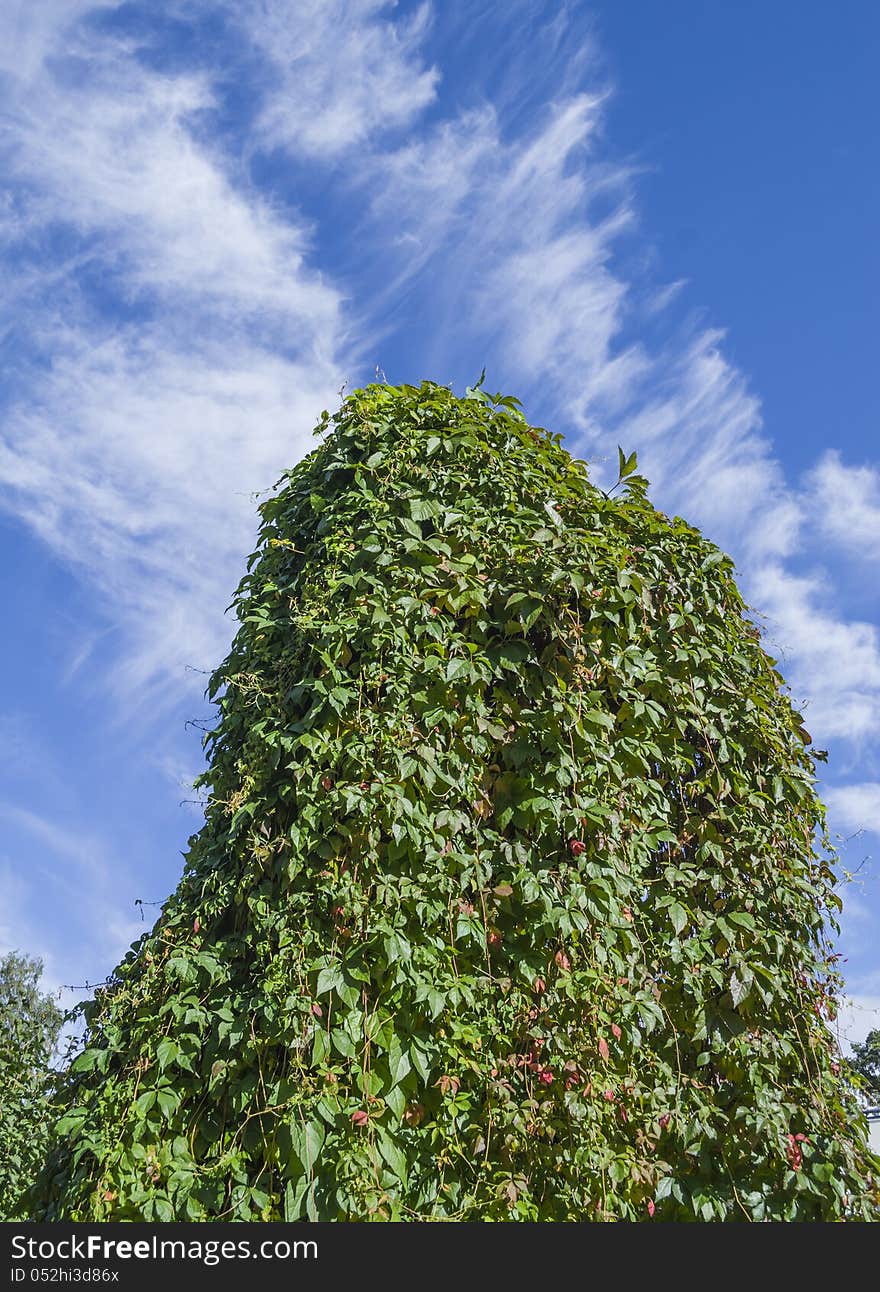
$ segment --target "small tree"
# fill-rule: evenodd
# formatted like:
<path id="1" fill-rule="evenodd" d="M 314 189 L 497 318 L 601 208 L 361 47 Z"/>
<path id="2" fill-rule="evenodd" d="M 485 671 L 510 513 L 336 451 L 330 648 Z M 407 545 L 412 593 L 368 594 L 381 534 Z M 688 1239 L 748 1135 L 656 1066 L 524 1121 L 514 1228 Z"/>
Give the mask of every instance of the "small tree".
<path id="1" fill-rule="evenodd" d="M 874 1101 L 880 1100 L 880 1029 L 870 1031 L 864 1042 L 853 1043 L 852 1053 L 848 1061 L 850 1066 L 864 1081 L 863 1089 L 868 1098 Z"/>
<path id="2" fill-rule="evenodd" d="M 48 1098 L 50 1065 L 64 1017 L 52 997 L 40 991 L 39 984 L 43 966 L 41 961 L 12 951 L 0 959 L 0 1221 L 24 1218 L 19 1204 L 23 1191 L 30 1186 L 45 1154 L 51 1120 Z"/>
<path id="3" fill-rule="evenodd" d="M 261 540 L 237 595 L 238 636 L 210 685 L 221 715 L 209 738 L 208 807 L 175 895 L 85 1012 L 88 1043 L 69 1074 L 54 1148 L 36 1194 L 37 1213 L 49 1219 L 801 1219 L 878 1217 L 874 1168 L 828 1026 L 839 985 L 826 939 L 838 904 L 806 732 L 736 588 L 729 559 L 691 527 L 652 508 L 632 458 L 621 455 L 618 488 L 603 493 L 554 436 L 525 422 L 514 399 L 429 384 L 359 390 L 317 428 L 324 439 L 262 506 Z"/>

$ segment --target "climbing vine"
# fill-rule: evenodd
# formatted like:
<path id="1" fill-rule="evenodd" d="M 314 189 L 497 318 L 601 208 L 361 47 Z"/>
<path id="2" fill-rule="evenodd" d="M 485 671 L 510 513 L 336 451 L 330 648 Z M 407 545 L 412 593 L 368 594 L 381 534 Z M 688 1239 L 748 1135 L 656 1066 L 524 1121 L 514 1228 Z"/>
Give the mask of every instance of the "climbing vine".
<path id="1" fill-rule="evenodd" d="M 208 688 L 220 709 L 207 744 L 206 824 L 191 840 L 182 879 L 157 921 L 85 1009 L 86 1045 L 61 1084 L 54 1146 L 33 1196 L 35 1215 L 76 1219 L 692 1220 L 876 1218 L 877 1174 L 830 1032 L 840 982 L 828 941 L 839 906 L 809 737 L 739 595 L 730 560 L 687 523 L 654 510 L 634 459 L 621 453 L 618 485 L 603 493 L 555 435 L 527 423 L 515 398 L 423 386 L 369 385 L 320 420 L 318 444 L 263 503 L 260 542 L 237 593 L 238 636 Z"/>

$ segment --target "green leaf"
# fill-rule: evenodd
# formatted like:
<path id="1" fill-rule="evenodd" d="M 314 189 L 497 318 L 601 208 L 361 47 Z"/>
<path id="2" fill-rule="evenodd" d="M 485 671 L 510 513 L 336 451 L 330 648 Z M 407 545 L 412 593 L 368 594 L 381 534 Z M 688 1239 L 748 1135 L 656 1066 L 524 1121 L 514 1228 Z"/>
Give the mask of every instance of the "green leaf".
<path id="1" fill-rule="evenodd" d="M 409 503 L 410 514 L 413 520 L 418 522 L 439 517 L 439 507 L 437 503 L 428 499 L 411 499 Z"/>
<path id="2" fill-rule="evenodd" d="M 88 1109 L 74 1107 L 69 1112 L 59 1119 L 55 1126 L 55 1133 L 58 1137 L 77 1133 L 89 1117 Z"/>
<path id="3" fill-rule="evenodd" d="M 517 641 L 510 641 L 492 650 L 492 656 L 497 662 L 511 668 L 515 667 L 523 662 L 529 655 L 528 647 L 524 643 Z"/>
<path id="4" fill-rule="evenodd" d="M 331 1033 L 331 1043 L 333 1048 L 342 1056 L 348 1058 L 355 1058 L 357 1053 L 357 1049 L 353 1041 L 346 1032 L 339 1028 L 334 1028 Z"/>
<path id="5" fill-rule="evenodd" d="M 312 1048 L 311 1061 L 312 1067 L 319 1067 L 324 1064 L 329 1055 L 330 1047 L 330 1040 L 326 1031 L 320 1027 L 316 1027 L 314 1032 Z"/>
<path id="6" fill-rule="evenodd" d="M 402 1118 L 406 1105 L 406 1098 L 400 1086 L 395 1086 L 385 1094 L 385 1101 L 394 1116 L 395 1120 L 399 1122 Z"/>
<path id="7" fill-rule="evenodd" d="M 410 1055 L 413 1067 L 421 1078 L 424 1083 L 427 1083 L 431 1074 L 431 1066 L 428 1057 L 422 1048 L 417 1042 L 413 1042 L 410 1048 Z"/>
<path id="8" fill-rule="evenodd" d="M 407 1177 L 407 1163 L 406 1156 L 401 1148 L 384 1130 L 380 1128 L 377 1141 L 380 1154 L 391 1170 L 393 1174 L 401 1183 L 405 1184 Z"/>
<path id="9" fill-rule="evenodd" d="M 87 1049 L 75 1059 L 71 1066 L 71 1070 L 75 1072 L 84 1072 L 91 1071 L 97 1064 L 100 1057 L 100 1052 L 96 1049 Z"/>
<path id="10" fill-rule="evenodd" d="M 338 987 L 342 981 L 342 974 L 339 965 L 335 964 L 321 968 L 317 978 L 316 989 L 316 995 L 320 996 L 324 995 Z"/>
<path id="11" fill-rule="evenodd" d="M 162 1114 L 166 1119 L 170 1117 L 177 1107 L 180 1101 L 180 1096 L 178 1092 L 174 1090 L 162 1088 L 156 1091 L 156 1101 Z"/>
<path id="12" fill-rule="evenodd" d="M 618 479 L 621 480 L 633 474 L 637 468 L 637 454 L 634 452 L 627 457 L 618 445 L 619 465 Z"/>
<path id="13" fill-rule="evenodd" d="M 397 1043 L 393 1044 L 388 1055 L 389 1068 L 392 1085 L 399 1085 L 411 1070 L 412 1064 L 408 1053 Z"/>
<path id="14" fill-rule="evenodd" d="M 741 1003 L 747 998 L 749 990 L 748 983 L 739 977 L 735 971 L 730 975 L 729 988 L 733 1002 L 734 1008 L 738 1008 Z"/>
<path id="15" fill-rule="evenodd" d="M 673 925 L 676 934 L 680 935 L 689 922 L 689 916 L 687 911 L 681 904 L 674 902 L 669 908 L 669 915 Z"/>
<path id="16" fill-rule="evenodd" d="M 177 1059 L 179 1052 L 179 1048 L 176 1041 L 170 1038 L 164 1038 L 157 1047 L 156 1051 L 156 1055 L 160 1071 L 164 1072 L 167 1067 Z"/>
<path id="17" fill-rule="evenodd" d="M 299 1220 L 302 1214 L 305 1195 L 311 1184 L 309 1176 L 303 1174 L 296 1182 L 288 1181 L 285 1186 L 284 1195 L 284 1219 L 288 1222 Z"/>
<path id="18" fill-rule="evenodd" d="M 445 673 L 447 682 L 453 680 L 459 676 L 469 676 L 471 672 L 471 665 L 468 660 L 459 658 L 453 658 L 448 662 Z"/>
<path id="19" fill-rule="evenodd" d="M 300 1142 L 299 1154 L 304 1170 L 308 1173 L 314 1172 L 325 1137 L 325 1129 L 323 1123 L 318 1119 L 313 1119 L 300 1128 L 299 1144 Z"/>
<path id="20" fill-rule="evenodd" d="M 391 963 L 407 962 L 411 959 L 412 951 L 410 943 L 404 935 L 394 932 L 385 939 L 385 947 L 387 959 Z"/>
<path id="21" fill-rule="evenodd" d="M 465 395 L 465 399 L 470 399 L 479 398 L 484 399 L 485 395 L 481 388 L 485 380 L 487 370 L 483 367 L 479 378 L 475 384 L 466 388 Z"/>

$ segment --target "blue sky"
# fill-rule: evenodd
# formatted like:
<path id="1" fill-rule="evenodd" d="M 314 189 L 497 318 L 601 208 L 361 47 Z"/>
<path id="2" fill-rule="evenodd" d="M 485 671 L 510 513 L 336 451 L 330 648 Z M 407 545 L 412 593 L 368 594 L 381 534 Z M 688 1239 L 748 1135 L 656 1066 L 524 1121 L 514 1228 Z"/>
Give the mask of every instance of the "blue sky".
<path id="1" fill-rule="evenodd" d="M 381 368 L 392 382 L 430 378 L 463 387 L 486 365 L 490 387 L 518 394 L 532 420 L 559 429 L 600 479 L 612 470 L 617 444 L 638 452 L 658 506 L 683 514 L 729 551 L 817 744 L 832 752 L 822 785 L 846 866 L 858 874 L 845 890 L 846 1036 L 857 1037 L 880 1022 L 878 839 L 880 835 L 880 638 L 877 626 L 880 513 L 876 348 L 878 306 L 876 80 L 880 11 L 866 0 L 832 6 L 682 0 L 539 4 L 534 0 L 410 3 L 372 0 L 7 0 L 0 13 L 2 315 L 0 319 L 0 539 L 3 545 L 0 735 L 6 754 L 0 786 L 0 945 L 43 955 L 49 985 L 101 980 L 144 926 L 134 900 L 159 901 L 173 888 L 200 811 L 188 786 L 201 767 L 200 735 L 186 721 L 210 718 L 202 686 L 231 639 L 226 608 L 256 533 L 254 497 L 308 450 L 318 413 Z"/>

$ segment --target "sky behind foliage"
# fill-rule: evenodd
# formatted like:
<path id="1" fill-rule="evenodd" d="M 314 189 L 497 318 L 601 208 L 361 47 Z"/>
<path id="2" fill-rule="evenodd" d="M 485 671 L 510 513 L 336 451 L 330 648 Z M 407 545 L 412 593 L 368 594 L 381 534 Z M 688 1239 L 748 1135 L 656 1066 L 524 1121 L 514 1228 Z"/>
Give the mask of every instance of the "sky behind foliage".
<path id="1" fill-rule="evenodd" d="M 189 784 L 201 767 L 200 735 L 186 720 L 211 720 L 201 690 L 231 639 L 227 607 L 256 534 L 255 497 L 307 451 L 319 412 L 380 370 L 393 382 L 433 379 L 462 390 L 486 365 L 489 388 L 518 395 L 532 421 L 558 429 L 600 482 L 614 473 L 617 443 L 637 452 L 656 504 L 699 525 L 728 551 L 817 745 L 831 751 L 822 787 L 849 869 L 842 941 L 854 1037 L 880 1022 L 878 842 L 880 838 L 880 720 L 878 387 L 873 373 L 878 301 L 876 95 L 880 10 L 866 0 L 820 5 L 633 0 L 586 3 L 341 0 L 7 0 L 0 10 L 0 255 L 2 259 L 0 474 L 3 602 L 0 817 L 0 945 L 43 955 L 50 985 L 101 980 L 151 917 L 180 874 L 180 853 L 201 818 Z"/>

